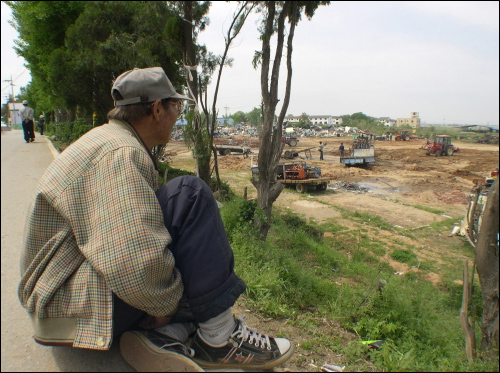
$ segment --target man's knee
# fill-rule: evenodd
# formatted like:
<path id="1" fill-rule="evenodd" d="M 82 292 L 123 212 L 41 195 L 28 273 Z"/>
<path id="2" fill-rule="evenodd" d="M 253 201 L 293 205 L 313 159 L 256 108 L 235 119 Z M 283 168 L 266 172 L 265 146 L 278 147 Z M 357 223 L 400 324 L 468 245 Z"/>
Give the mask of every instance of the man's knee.
<path id="1" fill-rule="evenodd" d="M 203 194 L 209 196 L 213 196 L 212 192 L 206 183 L 200 178 L 196 176 L 188 175 L 184 175 L 175 178 L 168 182 L 164 185 L 158 190 L 157 189 L 156 195 L 160 202 L 165 201 L 176 195 L 181 193 L 189 195 L 190 194 Z"/>

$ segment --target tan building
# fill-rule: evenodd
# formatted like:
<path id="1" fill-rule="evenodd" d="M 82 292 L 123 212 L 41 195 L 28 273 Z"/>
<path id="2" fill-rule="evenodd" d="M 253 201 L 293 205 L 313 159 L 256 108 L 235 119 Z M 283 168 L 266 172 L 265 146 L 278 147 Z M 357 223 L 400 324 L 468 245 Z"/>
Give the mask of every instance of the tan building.
<path id="1" fill-rule="evenodd" d="M 412 112 L 411 114 L 411 118 L 397 118 L 397 127 L 408 125 L 413 128 L 419 128 L 420 126 L 419 112 Z"/>

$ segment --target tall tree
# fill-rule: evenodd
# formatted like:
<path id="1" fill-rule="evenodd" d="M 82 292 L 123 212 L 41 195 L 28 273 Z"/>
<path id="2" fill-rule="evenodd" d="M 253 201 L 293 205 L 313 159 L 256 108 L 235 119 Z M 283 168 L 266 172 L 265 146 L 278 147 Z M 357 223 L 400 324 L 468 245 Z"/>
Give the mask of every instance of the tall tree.
<path id="1" fill-rule="evenodd" d="M 262 124 L 262 112 L 261 108 L 256 107 L 251 111 L 246 114 L 251 125 L 256 126 Z"/>
<path id="2" fill-rule="evenodd" d="M 277 168 L 284 145 L 281 141 L 283 121 L 289 104 L 291 87 L 293 39 L 296 26 L 300 20 L 302 10 L 310 20 L 319 5 L 328 5 L 330 1 L 270 1 L 263 3 L 263 19 L 261 31 L 262 51 L 256 53 L 254 60 L 254 67 L 261 63 L 261 88 L 263 104 L 263 130 L 261 136 L 258 165 L 259 169 L 259 178 L 251 180 L 257 190 L 258 196 L 257 207 L 263 210 L 267 220 L 256 220 L 261 235 L 265 240 L 270 227 L 272 205 L 283 189 L 283 185 L 276 181 Z M 278 89 L 279 75 L 285 35 L 285 23 L 288 19 L 289 27 L 287 41 L 287 56 L 286 60 L 287 74 L 285 93 L 281 110 L 277 120 L 276 128 L 273 133 L 273 127 L 276 109 L 278 102 Z M 271 74 L 270 74 L 271 49 L 270 44 L 271 36 L 276 33 L 277 40 Z"/>
<path id="3" fill-rule="evenodd" d="M 219 88 L 223 67 L 231 63 L 232 59 L 228 58 L 228 51 L 232 42 L 238 35 L 246 19 L 251 12 L 254 6 L 250 1 L 245 2 L 239 2 L 239 8 L 235 13 L 225 38 L 225 49 L 222 55 L 215 60 L 211 58 L 203 63 L 203 70 L 205 74 L 214 72 L 217 66 L 218 72 L 215 90 L 213 98 L 211 111 L 207 103 L 206 88 L 201 79 L 198 80 L 199 86 L 198 85 L 199 98 L 190 89 L 190 94 L 202 108 L 203 113 L 198 112 L 198 106 L 192 112 L 190 117 L 192 124 L 186 128 L 185 135 L 189 145 L 193 147 L 193 155 L 196 161 L 196 169 L 197 175 L 210 185 L 211 172 L 210 167 L 210 161 L 213 153 L 214 168 L 220 189 L 220 178 L 218 173 L 217 154 L 213 144 L 213 137 L 217 120 L 217 116 L 216 107 Z M 205 100 L 203 100 L 202 93 L 205 93 Z M 205 84 L 209 82 L 205 77 Z"/>
<path id="4" fill-rule="evenodd" d="M 86 119 L 92 124 L 93 114 L 97 115 L 97 123 L 103 123 L 107 112 L 114 106 L 110 94 L 110 84 L 120 73 L 135 67 L 162 66 L 176 88 L 182 87 L 183 79 L 180 73 L 182 54 L 173 46 L 173 42 L 166 35 L 166 26 L 169 20 L 177 15 L 171 2 L 163 2 L 69 1 L 52 2 L 32 1 L 28 2 L 8 2 L 13 10 L 14 23 L 20 34 L 17 52 L 26 59 L 33 79 L 32 89 L 38 92 L 36 97 L 48 96 L 55 98 L 47 104 L 62 105 L 70 109 L 73 114 Z"/>
<path id="5" fill-rule="evenodd" d="M 64 47 L 67 29 L 73 24 L 83 11 L 87 2 L 81 1 L 8 1 L 4 2 L 12 9 L 12 20 L 8 22 L 19 32 L 19 39 L 15 41 L 16 47 L 14 48 L 17 54 L 23 57 L 32 77 L 32 84 L 29 86 L 27 96 L 32 99 L 31 104 L 37 113 L 52 111 L 56 106 L 64 104 L 64 99 L 55 93 L 49 79 L 51 55 L 54 51 Z"/>

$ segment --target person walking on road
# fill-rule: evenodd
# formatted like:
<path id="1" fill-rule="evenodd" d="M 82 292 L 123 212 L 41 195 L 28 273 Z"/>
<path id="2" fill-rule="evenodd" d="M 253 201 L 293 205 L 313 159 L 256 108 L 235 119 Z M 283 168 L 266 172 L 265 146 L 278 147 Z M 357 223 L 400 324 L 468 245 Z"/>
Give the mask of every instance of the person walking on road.
<path id="1" fill-rule="evenodd" d="M 113 83 L 111 94 L 116 106 L 108 114 L 108 122 L 89 131 L 60 154 L 43 175 L 28 214 L 21 259 L 21 281 L 18 288 L 19 299 L 30 315 L 34 328 L 34 338 L 39 344 L 108 350 L 113 340 L 120 338 L 120 350 L 124 359 L 138 371 L 200 371 L 204 368 L 218 369 L 237 368 L 269 370 L 292 357 L 293 347 L 288 339 L 271 338 L 248 327 L 243 317 L 234 318 L 231 311 L 236 300 L 245 291 L 246 285 L 234 272 L 234 258 L 216 202 L 210 189 L 200 178 L 192 176 L 177 177 L 159 188 L 158 168 L 150 150 L 155 146 L 168 143 L 172 129 L 187 97 L 177 93 L 161 67 L 125 71 Z"/>
<path id="2" fill-rule="evenodd" d="M 344 157 L 345 148 L 342 142 L 340 146 L 339 145 L 340 156 L 343 157 Z"/>
<path id="3" fill-rule="evenodd" d="M 45 125 L 45 119 L 44 115 L 40 115 L 39 120 L 38 126 L 39 126 L 40 131 L 40 135 L 43 135 L 43 133 Z"/>
<path id="4" fill-rule="evenodd" d="M 323 146 L 323 144 L 321 140 L 319 143 L 320 144 L 319 148 L 320 154 L 320 160 L 324 160 L 324 145 L 325 147 L 327 145 L 326 142 Z"/>
<path id="5" fill-rule="evenodd" d="M 24 134 L 24 138 L 27 143 L 34 142 L 35 138 L 34 129 L 34 110 L 28 106 L 28 101 L 24 99 L 23 104 L 24 107 L 20 110 L 22 121 L 22 125 Z"/>

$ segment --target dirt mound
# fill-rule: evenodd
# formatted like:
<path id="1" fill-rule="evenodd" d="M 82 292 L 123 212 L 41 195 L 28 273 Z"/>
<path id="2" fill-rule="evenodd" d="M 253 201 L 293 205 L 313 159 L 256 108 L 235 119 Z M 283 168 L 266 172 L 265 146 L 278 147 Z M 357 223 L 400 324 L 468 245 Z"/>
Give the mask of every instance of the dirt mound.
<path id="1" fill-rule="evenodd" d="M 451 190 L 453 191 L 445 192 L 439 192 L 433 191 L 439 201 L 446 204 L 460 204 L 467 205 L 468 203 L 468 197 L 462 192 L 458 190 Z"/>
<path id="2" fill-rule="evenodd" d="M 243 158 L 243 156 L 231 155 L 225 156 L 218 156 L 218 161 L 219 169 L 226 170 L 248 170 L 250 173 L 251 166 L 251 162 L 250 158 Z"/>

